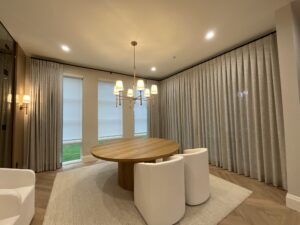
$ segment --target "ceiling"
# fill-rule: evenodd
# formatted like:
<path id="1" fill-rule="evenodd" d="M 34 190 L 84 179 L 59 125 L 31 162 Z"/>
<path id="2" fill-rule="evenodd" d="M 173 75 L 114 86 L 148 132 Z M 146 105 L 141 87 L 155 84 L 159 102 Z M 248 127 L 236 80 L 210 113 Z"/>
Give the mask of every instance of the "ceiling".
<path id="1" fill-rule="evenodd" d="M 24 50 L 27 55 L 43 57 L 78 65 L 124 73 L 132 75 L 133 50 L 130 43 L 133 39 L 139 42 L 136 51 L 137 72 L 140 76 L 149 77 L 156 79 L 160 79 L 234 46 L 266 33 L 275 29 L 275 10 L 286 4 L 291 0 L 168 0 L 88 0 L 50 0 L 0 0 L 0 19 L 11 34 Z M 215 31 L 215 37 L 208 42 L 205 38 L 205 34 L 211 30 Z M 69 53 L 63 52 L 60 47 L 63 43 L 67 45 L 72 49 Z M 156 72 L 149 71 L 152 66 L 158 67 Z"/>

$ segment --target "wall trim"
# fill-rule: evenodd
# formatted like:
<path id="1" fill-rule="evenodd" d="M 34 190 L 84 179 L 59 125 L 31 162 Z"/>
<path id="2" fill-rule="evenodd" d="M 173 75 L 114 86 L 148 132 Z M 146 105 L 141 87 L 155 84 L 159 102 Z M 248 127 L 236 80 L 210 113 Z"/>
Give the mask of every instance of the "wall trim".
<path id="1" fill-rule="evenodd" d="M 297 196 L 289 193 L 287 193 L 286 198 L 286 205 L 287 207 L 295 210 L 299 212 L 300 212 L 300 197 Z"/>
<path id="2" fill-rule="evenodd" d="M 37 55 L 33 55 L 29 57 L 32 59 L 51 62 L 57 63 L 63 65 L 85 69 L 92 70 L 109 73 L 112 74 L 121 75 L 133 78 L 133 74 L 129 74 L 110 70 L 103 69 L 92 67 L 82 65 L 75 63 L 68 62 L 63 60 L 55 59 L 57 58 L 51 58 Z M 138 78 L 150 80 L 155 81 L 160 81 L 160 79 L 151 76 L 141 75 L 137 75 L 136 77 Z"/>
<path id="3" fill-rule="evenodd" d="M 276 30 L 273 30 L 272 28 L 272 30 L 265 33 L 261 34 L 257 36 L 257 35 L 251 38 L 246 41 L 235 45 L 219 52 L 218 53 L 201 60 L 200 61 L 188 66 L 178 70 L 174 72 L 159 79 L 157 80 L 159 81 L 163 81 L 169 78 L 177 75 L 188 70 L 207 62 L 219 57 L 230 52 L 240 48 L 244 46 L 249 44 L 266 37 L 273 34 L 276 34 Z"/>
<path id="4" fill-rule="evenodd" d="M 82 155 L 82 160 L 84 163 L 89 162 L 97 161 L 98 159 L 95 157 L 91 155 L 84 155 L 83 157 Z"/>

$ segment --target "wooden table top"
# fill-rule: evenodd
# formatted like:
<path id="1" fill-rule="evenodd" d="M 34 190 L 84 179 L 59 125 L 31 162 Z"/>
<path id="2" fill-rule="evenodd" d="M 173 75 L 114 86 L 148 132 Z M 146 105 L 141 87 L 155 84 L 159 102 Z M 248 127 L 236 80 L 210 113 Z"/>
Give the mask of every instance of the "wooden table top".
<path id="1" fill-rule="evenodd" d="M 156 159 L 170 156 L 178 152 L 179 146 L 175 141 L 165 139 L 153 138 L 125 138 L 117 140 L 95 146 L 92 149 L 92 154 L 93 156 L 104 160 L 120 162 L 136 162 L 151 161 Z"/>

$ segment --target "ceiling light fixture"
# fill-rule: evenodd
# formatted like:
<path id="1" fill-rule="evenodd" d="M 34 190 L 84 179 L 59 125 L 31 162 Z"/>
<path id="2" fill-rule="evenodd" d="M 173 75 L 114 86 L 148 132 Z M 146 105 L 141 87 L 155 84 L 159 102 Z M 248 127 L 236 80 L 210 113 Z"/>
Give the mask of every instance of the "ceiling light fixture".
<path id="1" fill-rule="evenodd" d="M 154 67 L 151 67 L 151 71 L 154 71 L 152 72 L 156 71 L 156 67 L 152 66 Z"/>
<path id="2" fill-rule="evenodd" d="M 210 31 L 208 33 L 207 31 L 205 38 L 207 39 L 205 40 L 209 40 L 212 39 L 215 35 L 214 31 Z"/>
<path id="3" fill-rule="evenodd" d="M 150 89 L 145 87 L 144 80 L 140 79 L 136 81 L 136 73 L 135 52 L 135 47 L 137 46 L 137 42 L 132 40 L 131 45 L 132 45 L 134 49 L 133 62 L 133 83 L 131 88 L 127 89 L 127 96 L 123 95 L 124 90 L 123 81 L 121 80 L 117 80 L 113 92 L 116 97 L 116 108 L 119 104 L 121 106 L 122 99 L 123 100 L 129 100 L 130 102 L 134 101 L 139 101 L 141 106 L 143 101 L 148 101 L 152 100 L 152 96 L 158 94 L 158 90 L 157 85 L 152 84 Z M 137 95 L 136 97 L 136 93 L 138 93 Z"/>
<path id="4" fill-rule="evenodd" d="M 70 50 L 70 48 L 66 45 L 61 45 L 61 49 L 66 52 L 69 52 Z"/>

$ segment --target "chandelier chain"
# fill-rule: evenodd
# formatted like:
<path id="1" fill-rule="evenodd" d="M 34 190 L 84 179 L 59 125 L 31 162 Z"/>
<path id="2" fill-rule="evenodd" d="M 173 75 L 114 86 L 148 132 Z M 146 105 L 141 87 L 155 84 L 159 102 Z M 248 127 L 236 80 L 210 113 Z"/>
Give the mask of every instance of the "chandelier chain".
<path id="1" fill-rule="evenodd" d="M 134 71 L 134 75 L 133 88 L 133 92 L 135 88 L 136 76 L 136 68 L 135 55 L 135 45 L 133 46 L 134 48 L 134 59 L 133 63 Z"/>

